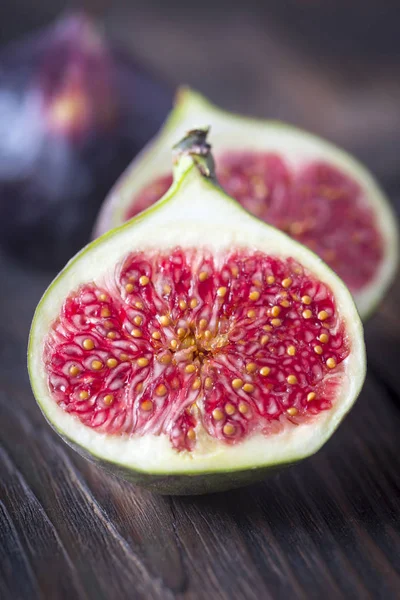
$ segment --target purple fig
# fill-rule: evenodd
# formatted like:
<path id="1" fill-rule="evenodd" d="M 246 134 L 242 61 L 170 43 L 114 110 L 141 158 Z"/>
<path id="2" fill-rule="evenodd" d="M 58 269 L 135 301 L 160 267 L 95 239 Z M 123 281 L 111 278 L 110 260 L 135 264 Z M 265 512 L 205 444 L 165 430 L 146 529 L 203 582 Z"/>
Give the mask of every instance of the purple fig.
<path id="1" fill-rule="evenodd" d="M 96 213 L 107 192 L 133 157 L 159 128 L 172 104 L 172 92 L 167 86 L 153 78 L 120 50 L 108 45 L 89 18 L 80 13 L 62 19 L 52 26 L 21 42 L 14 43 L 0 54 L 0 200 L 1 204 L 0 237 L 1 245 L 25 260 L 44 266 L 56 267 L 62 264 L 88 241 Z"/>

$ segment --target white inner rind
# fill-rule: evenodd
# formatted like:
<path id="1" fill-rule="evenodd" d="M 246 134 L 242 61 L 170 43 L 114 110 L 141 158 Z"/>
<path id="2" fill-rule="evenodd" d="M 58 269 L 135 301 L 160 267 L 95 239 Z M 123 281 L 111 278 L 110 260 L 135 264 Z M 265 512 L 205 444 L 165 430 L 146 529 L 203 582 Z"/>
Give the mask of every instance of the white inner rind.
<path id="1" fill-rule="evenodd" d="M 312 454 L 327 440 L 356 400 L 365 376 L 365 352 L 361 322 L 348 290 L 337 276 L 315 255 L 280 232 L 255 219 L 222 192 L 218 192 L 213 185 L 201 177 L 189 158 L 181 160 L 179 179 L 164 198 L 147 212 L 89 245 L 70 262 L 50 286 L 38 306 L 32 326 L 28 353 L 30 377 L 35 396 L 49 422 L 64 436 L 96 457 L 131 469 L 153 473 L 187 473 L 228 471 L 287 463 Z M 65 298 L 84 282 L 102 283 L 106 274 L 114 270 L 116 264 L 131 252 L 149 249 L 169 249 L 177 246 L 206 248 L 218 253 L 240 248 L 253 249 L 280 258 L 293 257 L 333 290 L 338 313 L 344 324 L 351 343 L 350 355 L 341 363 L 342 377 L 339 395 L 335 400 L 331 409 L 323 412 L 309 422 L 287 427 L 280 433 L 266 436 L 259 434 L 249 437 L 235 445 L 229 445 L 212 438 L 205 431 L 200 434 L 193 452 L 174 450 L 168 437 L 151 435 L 113 436 L 100 433 L 82 424 L 77 417 L 70 415 L 60 408 L 50 393 L 43 358 L 43 344 L 51 326 L 59 315 Z"/>
<path id="2" fill-rule="evenodd" d="M 210 138 L 215 156 L 230 150 L 276 152 L 282 155 L 290 167 L 295 170 L 301 168 L 302 164 L 318 160 L 326 161 L 335 166 L 356 180 L 363 190 L 365 201 L 374 212 L 378 230 L 382 233 L 384 245 L 384 257 L 373 279 L 358 292 L 354 296 L 360 315 L 363 319 L 373 310 L 392 281 L 396 270 L 399 256 L 398 239 L 395 216 L 385 196 L 369 172 L 358 162 L 348 154 L 322 139 L 288 125 L 277 122 L 261 121 L 230 114 L 218 109 L 199 95 L 189 90 L 183 90 L 177 105 L 161 132 L 130 165 L 115 187 L 103 206 L 95 231 L 99 234 L 124 222 L 126 210 L 142 189 L 160 176 L 170 172 L 171 158 L 170 149 L 189 129 L 198 124 L 211 124 Z"/>

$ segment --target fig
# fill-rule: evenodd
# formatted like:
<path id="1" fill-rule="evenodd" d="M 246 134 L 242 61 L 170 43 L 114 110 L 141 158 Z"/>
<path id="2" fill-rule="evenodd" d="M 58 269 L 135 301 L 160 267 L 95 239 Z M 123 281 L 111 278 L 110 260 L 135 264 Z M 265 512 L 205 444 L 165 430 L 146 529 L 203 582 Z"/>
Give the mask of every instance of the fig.
<path id="1" fill-rule="evenodd" d="M 0 56 L 0 199 L 2 211 L 0 239 L 4 247 L 24 260 L 40 266 L 60 268 L 70 256 L 87 243 L 101 201 L 132 158 L 159 128 L 172 105 L 172 92 L 127 58 L 122 51 L 107 43 L 90 18 L 81 13 L 75 13 L 61 19 L 47 29 L 5 49 Z"/>
<path id="2" fill-rule="evenodd" d="M 175 108 L 158 136 L 129 167 L 106 200 L 98 217 L 95 236 L 122 223 L 153 203 L 165 193 L 172 181 L 169 169 L 168 147 L 194 122 L 209 122 L 212 126 L 218 178 L 224 189 L 254 215 L 280 229 L 318 254 L 343 280 L 353 294 L 362 318 L 366 318 L 374 309 L 387 290 L 394 276 L 398 260 L 398 236 L 395 217 L 387 200 L 369 172 L 351 156 L 320 138 L 283 123 L 257 120 L 231 114 L 218 109 L 198 94 L 188 89 L 182 89 L 178 94 Z"/>
<path id="3" fill-rule="evenodd" d="M 190 131 L 175 150 L 174 182 L 166 194 L 154 206 L 88 245 L 70 261 L 46 291 L 35 312 L 30 335 L 28 357 L 31 384 L 38 403 L 49 423 L 77 451 L 118 475 L 161 493 L 192 494 L 228 489 L 259 480 L 272 469 L 298 461 L 316 452 L 330 437 L 357 398 L 365 376 L 365 352 L 362 325 L 350 292 L 330 268 L 306 247 L 249 214 L 215 182 L 212 154 L 206 140 L 207 128 Z"/>

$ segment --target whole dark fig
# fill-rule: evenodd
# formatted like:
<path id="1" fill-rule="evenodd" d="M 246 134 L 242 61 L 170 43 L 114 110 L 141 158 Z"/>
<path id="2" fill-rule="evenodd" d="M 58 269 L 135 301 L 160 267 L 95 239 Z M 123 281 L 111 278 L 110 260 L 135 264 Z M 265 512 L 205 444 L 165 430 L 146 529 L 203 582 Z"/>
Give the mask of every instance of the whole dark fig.
<path id="1" fill-rule="evenodd" d="M 0 55 L 0 201 L 1 205 L 0 240 L 3 247 L 29 262 L 52 268 L 61 265 L 88 241 L 96 212 L 109 189 L 133 157 L 159 128 L 172 104 L 172 93 L 167 86 L 157 82 L 119 50 L 109 46 L 88 17 L 80 13 L 63 18 L 50 27 L 21 42 L 14 43 Z"/>

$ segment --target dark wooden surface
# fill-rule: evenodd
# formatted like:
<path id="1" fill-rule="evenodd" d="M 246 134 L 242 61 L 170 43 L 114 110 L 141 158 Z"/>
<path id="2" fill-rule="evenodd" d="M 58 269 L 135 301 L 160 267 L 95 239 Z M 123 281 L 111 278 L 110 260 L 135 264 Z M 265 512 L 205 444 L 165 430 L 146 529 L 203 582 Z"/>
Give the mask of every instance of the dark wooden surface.
<path id="1" fill-rule="evenodd" d="M 157 497 L 110 476 L 81 459 L 56 436 L 42 418 L 31 394 L 25 365 L 28 328 L 36 304 L 53 274 L 29 271 L 10 260 L 0 256 L 0 596 L 1 600 L 115 599 L 222 599 L 317 598 L 392 599 L 400 597 L 400 331 L 399 319 L 400 286 L 398 282 L 365 329 L 369 362 L 368 378 L 357 405 L 332 439 L 317 456 L 256 486 L 229 493 L 190 498 Z M 146 2 L 140 2 L 140 21 L 131 14 L 110 13 L 107 26 L 174 81 L 189 81 L 228 107 L 257 114 L 283 117 L 322 133 L 354 150 L 381 178 L 396 204 L 400 194 L 398 169 L 400 142 L 400 79 L 389 54 L 372 72 L 363 58 L 338 61 L 320 51 L 317 58 L 303 45 L 282 34 L 280 21 L 259 20 L 257 16 L 216 13 L 209 24 L 200 12 L 191 21 L 186 12 L 168 20 L 165 9 L 146 9 Z"/>

